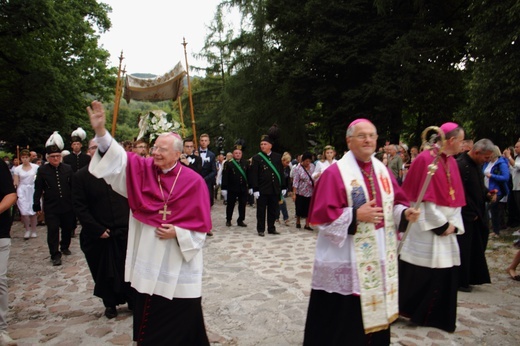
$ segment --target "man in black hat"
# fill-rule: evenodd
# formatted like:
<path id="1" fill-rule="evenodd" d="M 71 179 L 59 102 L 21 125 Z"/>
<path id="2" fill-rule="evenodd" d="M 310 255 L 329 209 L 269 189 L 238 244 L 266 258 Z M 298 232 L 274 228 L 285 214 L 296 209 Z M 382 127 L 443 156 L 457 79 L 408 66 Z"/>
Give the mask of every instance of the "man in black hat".
<path id="1" fill-rule="evenodd" d="M 221 186 L 221 194 L 227 202 L 226 209 L 226 226 L 230 227 L 234 208 L 237 200 L 238 200 L 238 214 L 237 225 L 241 227 L 248 227 L 244 222 L 246 205 L 248 197 L 248 181 L 249 161 L 242 158 L 242 145 L 234 145 L 233 158 L 224 164 L 223 168 Z"/>
<path id="2" fill-rule="evenodd" d="M 280 234 L 275 227 L 275 221 L 279 213 L 279 203 L 283 195 L 285 195 L 286 189 L 283 177 L 283 168 L 280 154 L 271 151 L 273 143 L 272 139 L 267 134 L 261 137 L 260 147 L 261 151 L 252 157 L 252 163 L 250 171 L 249 184 L 257 201 L 257 227 L 258 235 L 263 237 L 265 232 L 266 208 L 267 210 L 267 230 L 269 234 Z"/>
<path id="3" fill-rule="evenodd" d="M 82 142 L 86 137 L 86 132 L 80 127 L 71 133 L 71 144 L 72 152 L 68 155 L 63 158 L 63 162 L 71 166 L 74 173 L 76 172 L 81 168 L 88 165 L 90 161 L 90 156 L 85 153 L 81 152 L 82 146 Z"/>
<path id="4" fill-rule="evenodd" d="M 75 215 L 72 208 L 71 187 L 71 179 L 74 172 L 70 166 L 61 162 L 62 158 L 61 151 L 63 148 L 63 140 L 56 131 L 48 140 L 46 144 L 46 151 L 49 164 L 46 164 L 39 167 L 35 181 L 35 190 L 33 198 L 33 210 L 39 214 L 41 213 L 42 209 L 40 202 L 42 194 L 45 211 L 45 220 L 48 232 L 47 236 L 47 240 L 53 266 L 61 265 L 61 255 L 71 255 L 69 248 L 71 241 L 72 232 L 76 226 L 76 222 Z M 61 243 L 59 239 L 59 232 L 61 226 Z"/>

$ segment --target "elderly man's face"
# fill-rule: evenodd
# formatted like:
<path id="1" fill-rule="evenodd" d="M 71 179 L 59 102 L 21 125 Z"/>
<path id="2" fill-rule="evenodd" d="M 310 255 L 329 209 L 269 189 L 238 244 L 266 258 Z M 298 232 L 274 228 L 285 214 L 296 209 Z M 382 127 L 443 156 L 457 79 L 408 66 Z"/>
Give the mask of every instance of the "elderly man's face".
<path id="1" fill-rule="evenodd" d="M 349 137 L 347 137 L 347 143 L 349 148 L 357 159 L 361 161 L 366 161 L 370 160 L 372 154 L 375 152 L 378 138 L 376 129 L 374 125 L 368 122 L 362 122 L 355 125 L 353 134 Z"/>
<path id="2" fill-rule="evenodd" d="M 260 148 L 263 153 L 266 154 L 270 153 L 272 148 L 272 144 L 266 141 L 262 141 L 260 144 Z"/>
<path id="3" fill-rule="evenodd" d="M 179 159 L 181 154 L 180 151 L 175 150 L 173 145 L 174 141 L 174 136 L 159 136 L 156 141 L 154 147 L 152 154 L 153 155 L 154 163 L 158 168 L 164 170 L 169 169 L 174 166 Z"/>
<path id="4" fill-rule="evenodd" d="M 486 162 L 489 162 L 493 154 L 493 152 L 491 151 L 476 151 L 474 156 L 474 160 L 478 165 L 482 165 Z"/>

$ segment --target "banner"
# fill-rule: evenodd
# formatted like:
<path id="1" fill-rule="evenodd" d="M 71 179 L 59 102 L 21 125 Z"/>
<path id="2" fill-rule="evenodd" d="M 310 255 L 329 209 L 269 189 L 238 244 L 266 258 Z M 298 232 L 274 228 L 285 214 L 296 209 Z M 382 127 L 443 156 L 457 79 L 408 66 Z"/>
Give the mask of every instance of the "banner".
<path id="1" fill-rule="evenodd" d="M 186 73 L 180 61 L 171 71 L 161 76 L 154 78 L 138 78 L 128 74 L 125 79 L 125 88 L 123 97 L 128 103 L 130 100 L 147 101 L 176 100 L 182 91 L 183 83 L 183 79 Z"/>

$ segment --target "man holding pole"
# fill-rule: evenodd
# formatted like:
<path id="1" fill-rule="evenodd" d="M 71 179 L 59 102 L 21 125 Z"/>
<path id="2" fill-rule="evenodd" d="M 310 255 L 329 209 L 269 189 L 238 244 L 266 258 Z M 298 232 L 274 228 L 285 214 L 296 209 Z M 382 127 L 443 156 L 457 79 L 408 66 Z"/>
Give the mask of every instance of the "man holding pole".
<path id="1" fill-rule="evenodd" d="M 456 123 L 448 122 L 440 126 L 439 139 L 445 134 L 445 140 L 438 140 L 431 149 L 421 152 L 412 163 L 402 187 L 412 203 L 422 202 L 418 206 L 421 212 L 420 222 L 412 224 L 403 241 L 399 262 L 399 313 L 419 325 L 434 327 L 450 332 L 455 330 L 460 253 L 456 236 L 465 232 L 460 208 L 466 204 L 464 191 L 456 160 L 452 157 L 460 153 L 464 132 Z M 436 163 L 438 168 L 434 174 L 428 177 L 429 168 Z M 421 202 L 420 194 L 426 184 L 427 185 Z"/>
<path id="2" fill-rule="evenodd" d="M 309 222 L 317 226 L 319 231 L 312 280 L 312 288 L 305 329 L 304 345 L 390 345 L 390 324 L 398 318 L 397 229 L 404 229 L 408 221 L 414 222 L 420 214 L 417 210 L 407 207 L 408 201 L 391 172 L 373 154 L 376 149 L 378 135 L 375 127 L 368 119 L 357 119 L 350 124 L 345 135 L 350 151 L 340 160 L 324 171 L 317 183 L 311 200 Z"/>

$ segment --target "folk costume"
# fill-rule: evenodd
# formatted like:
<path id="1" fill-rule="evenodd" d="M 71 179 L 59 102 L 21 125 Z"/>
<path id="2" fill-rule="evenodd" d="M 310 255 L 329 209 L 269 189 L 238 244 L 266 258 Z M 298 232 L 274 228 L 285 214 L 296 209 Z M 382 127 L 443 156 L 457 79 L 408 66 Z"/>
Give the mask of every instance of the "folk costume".
<path id="1" fill-rule="evenodd" d="M 282 198 L 282 190 L 286 189 L 284 177 L 283 168 L 281 161 L 281 155 L 272 151 L 268 154 L 260 152 L 252 157 L 252 161 L 249 178 L 249 186 L 253 189 L 254 193 L 259 193 L 257 204 L 257 209 L 256 213 L 257 221 L 257 231 L 260 236 L 264 236 L 266 225 L 266 209 L 267 211 L 267 231 L 271 234 L 278 234 L 275 225 L 275 221 L 279 215 L 279 204 Z M 260 140 L 273 144 L 269 136 L 265 135 Z"/>
<path id="2" fill-rule="evenodd" d="M 116 192 L 128 198 L 130 209 L 128 244 L 125 266 L 125 279 L 138 291 L 134 313 L 134 339 L 140 345 L 171 344 L 169 345 L 209 344 L 205 330 L 201 304 L 201 292 L 203 263 L 202 250 L 207 232 L 211 231 L 211 218 L 207 187 L 200 175 L 177 162 L 174 167 L 166 172 L 158 169 L 153 163 L 153 158 L 144 158 L 134 154 L 125 152 L 108 134 L 97 139 L 98 149 L 89 166 L 89 170 L 94 176 L 105 179 Z M 175 226 L 177 235 L 176 239 L 159 239 L 154 232 L 162 224 L 171 224 Z"/>
<path id="3" fill-rule="evenodd" d="M 400 314 L 411 319 L 411 321 L 419 325 L 439 328 L 452 333 L 456 327 L 456 314 L 460 256 L 457 234 L 464 234 L 464 226 L 460 210 L 466 203 L 464 190 L 455 158 L 442 153 L 437 163 L 438 169 L 432 177 L 420 206 L 421 213 L 418 222 L 412 224 L 400 254 L 399 265 L 399 306 Z M 421 152 L 412 163 L 402 187 L 412 203 L 417 200 L 427 175 L 429 165 L 432 164 L 438 152 L 438 147 Z M 456 227 L 456 233 L 442 236 L 451 223 Z M 449 127 L 442 130 L 446 133 L 457 128 L 449 123 Z"/>
<path id="4" fill-rule="evenodd" d="M 240 224 L 245 220 L 245 213 L 248 196 L 248 182 L 247 177 L 249 169 L 249 161 L 245 159 L 235 160 L 234 158 L 223 165 L 221 191 L 227 191 L 226 218 L 227 223 L 231 223 L 234 209 L 236 203 L 238 200 L 238 214 L 237 223 Z"/>
<path id="5" fill-rule="evenodd" d="M 461 211 L 465 230 L 464 234 L 458 235 L 457 238 L 459 244 L 461 259 L 459 282 L 459 287 L 464 291 L 470 290 L 470 285 L 479 285 L 487 283 L 491 283 L 490 276 L 485 255 L 485 251 L 489 235 L 488 220 L 486 210 L 487 194 L 489 190 L 484 186 L 484 176 L 480 166 L 466 153 L 462 153 L 457 159 L 457 161 L 465 192 L 466 204 Z"/>
<path id="6" fill-rule="evenodd" d="M 80 151 L 81 152 L 76 153 L 72 151 L 70 154 L 64 157 L 63 162 L 71 166 L 74 172 L 76 172 L 83 167 L 88 166 L 90 160 L 90 156 L 85 153 Z M 80 127 L 73 131 L 71 135 L 71 139 L 72 143 L 77 142 L 82 143 L 86 138 L 86 132 Z"/>
<path id="7" fill-rule="evenodd" d="M 43 194 L 43 203 L 47 228 L 47 241 L 51 258 L 53 265 L 61 265 L 61 260 L 62 252 L 70 254 L 69 248 L 71 241 L 71 236 L 73 231 L 76 227 L 76 220 L 72 207 L 71 182 L 73 171 L 69 165 L 61 163 L 56 166 L 49 163 L 41 166 L 38 169 L 35 181 L 35 191 L 33 197 L 33 209 L 35 212 L 42 211 L 41 198 Z M 63 147 L 63 140 L 56 130 L 49 138 L 46 143 L 46 154 L 52 155 L 60 154 Z M 60 227 L 61 229 L 61 242 L 60 239 Z"/>
<path id="8" fill-rule="evenodd" d="M 404 220 L 401 224 L 401 215 L 407 207 L 406 197 L 389 171 L 381 162 L 374 158 L 367 162 L 358 161 L 350 151 L 341 159 L 326 170 L 317 181 L 310 205 L 309 222 L 316 225 L 319 231 L 312 280 L 312 288 L 305 329 L 304 345 L 363 345 L 367 344 L 382 345 L 390 343 L 390 325 L 398 316 L 398 299 L 397 245 L 396 224 L 402 229 L 408 223 Z M 376 199 L 376 205 L 383 208 L 384 218 L 377 224 L 356 221 L 356 209 L 372 199 Z"/>
<path id="9" fill-rule="evenodd" d="M 83 167 L 72 177 L 72 196 L 74 211 L 82 226 L 80 237 L 80 243 L 81 249 L 84 253 L 95 284 L 94 289 L 94 295 L 101 298 L 105 307 L 114 309 L 115 316 L 117 313 L 115 309 L 116 305 L 127 303 L 131 310 L 134 305 L 134 293 L 129 283 L 124 281 L 124 266 L 127 247 L 129 212 L 128 200 L 116 192 L 102 179 L 98 179 L 89 173 L 88 167 Z M 100 238 L 106 231 L 110 233 L 108 238 Z"/>

